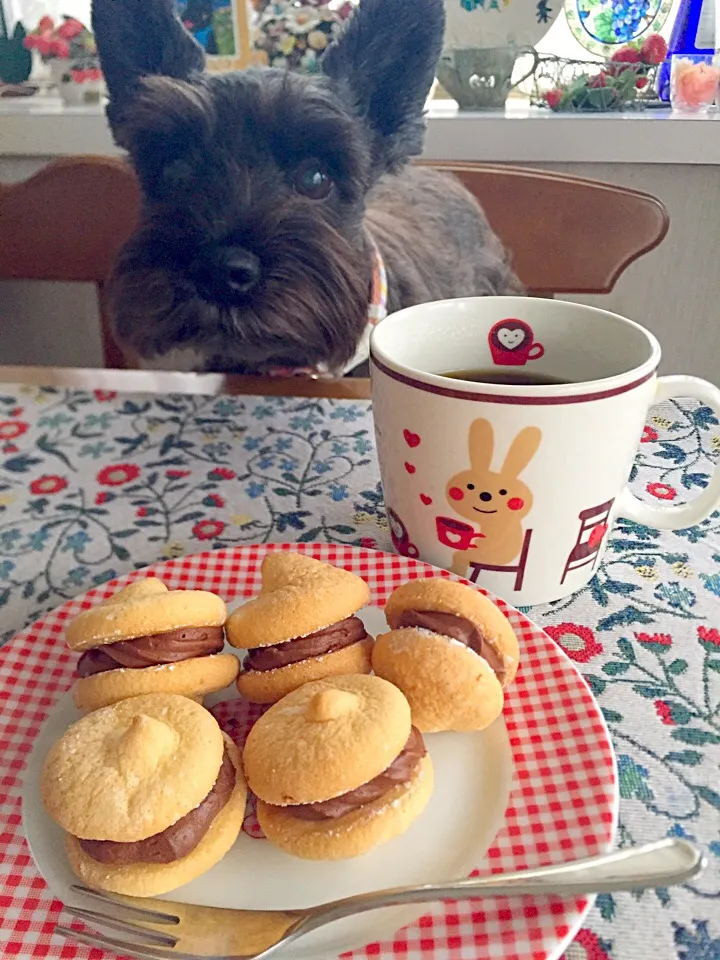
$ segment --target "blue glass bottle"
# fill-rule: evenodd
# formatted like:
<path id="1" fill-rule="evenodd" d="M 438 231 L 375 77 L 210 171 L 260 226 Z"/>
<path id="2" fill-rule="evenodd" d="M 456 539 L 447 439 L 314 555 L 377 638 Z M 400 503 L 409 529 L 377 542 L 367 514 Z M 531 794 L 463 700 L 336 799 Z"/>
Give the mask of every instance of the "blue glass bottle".
<path id="1" fill-rule="evenodd" d="M 681 0 L 669 42 L 668 58 L 661 66 L 658 74 L 657 91 L 660 99 L 670 102 L 670 83 L 671 57 L 675 54 L 713 54 L 715 50 L 714 27 L 714 0 Z"/>

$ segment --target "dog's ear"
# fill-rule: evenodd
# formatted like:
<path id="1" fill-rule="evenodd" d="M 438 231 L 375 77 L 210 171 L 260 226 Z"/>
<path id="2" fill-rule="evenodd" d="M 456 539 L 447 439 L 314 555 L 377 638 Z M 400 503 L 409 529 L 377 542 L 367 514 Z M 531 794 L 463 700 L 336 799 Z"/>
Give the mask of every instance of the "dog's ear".
<path id="1" fill-rule="evenodd" d="M 408 158 L 422 153 L 425 128 L 424 107 L 434 79 L 436 66 L 442 48 L 445 20 L 443 0 L 362 0 L 344 32 L 322 57 L 323 71 L 343 95 L 350 98 L 355 108 L 370 127 L 373 137 L 373 156 L 376 164 L 386 170 L 397 170 Z"/>
<path id="2" fill-rule="evenodd" d="M 203 70 L 205 61 L 203 49 L 187 31 L 175 13 L 175 0 L 92 0 L 92 25 L 110 98 L 108 117 L 114 130 L 121 121 L 124 106 L 132 97 L 142 77 L 156 75 L 186 80 Z"/>

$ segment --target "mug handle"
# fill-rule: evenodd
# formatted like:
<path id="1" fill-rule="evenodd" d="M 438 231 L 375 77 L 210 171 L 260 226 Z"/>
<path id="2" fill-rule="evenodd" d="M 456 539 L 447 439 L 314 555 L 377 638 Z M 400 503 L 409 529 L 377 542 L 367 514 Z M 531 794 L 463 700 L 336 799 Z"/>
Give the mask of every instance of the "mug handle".
<path id="1" fill-rule="evenodd" d="M 540 58 L 536 49 L 531 46 L 524 46 L 517 49 L 517 58 L 525 54 L 529 54 L 533 56 L 533 65 L 526 73 L 510 86 L 510 90 L 511 90 L 518 86 L 531 76 L 535 71 L 539 63 Z"/>
<path id="2" fill-rule="evenodd" d="M 699 523 L 709 517 L 720 503 L 720 463 L 714 469 L 707 487 L 691 502 L 683 505 L 663 507 L 654 507 L 642 502 L 626 487 L 618 499 L 616 506 L 616 516 L 621 516 L 641 524 L 661 530 L 681 530 Z M 658 378 L 653 404 L 679 397 L 690 397 L 705 402 L 720 418 L 720 390 L 709 382 L 692 376 L 678 375 Z"/>

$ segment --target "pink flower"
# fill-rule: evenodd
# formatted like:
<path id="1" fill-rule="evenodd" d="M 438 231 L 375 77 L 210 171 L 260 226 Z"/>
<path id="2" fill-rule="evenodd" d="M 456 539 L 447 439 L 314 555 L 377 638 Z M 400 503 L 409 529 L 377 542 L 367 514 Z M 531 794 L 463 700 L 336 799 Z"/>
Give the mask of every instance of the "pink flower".
<path id="1" fill-rule="evenodd" d="M 68 17 L 62 25 L 58 28 L 57 32 L 58 36 L 66 40 L 70 40 L 82 33 L 85 28 L 81 22 L 74 18 Z"/>
<path id="2" fill-rule="evenodd" d="M 107 502 L 113 498 L 113 495 L 108 492 L 103 491 L 98 493 L 95 498 L 95 505 L 101 505 Z"/>
<path id="3" fill-rule="evenodd" d="M 93 393 L 97 401 L 101 402 L 105 402 L 109 401 L 113 399 L 117 396 L 117 391 L 94 390 Z"/>
<path id="4" fill-rule="evenodd" d="M 665 500 L 673 500 L 677 495 L 676 489 L 666 484 L 656 482 L 647 484 L 647 492 L 658 499 Z"/>
<path id="5" fill-rule="evenodd" d="M 700 625 L 697 629 L 698 638 L 702 646 L 710 653 L 720 653 L 720 631 L 715 628 L 708 628 Z"/>
<path id="6" fill-rule="evenodd" d="M 118 464 L 105 467 L 98 472 L 97 477 L 97 482 L 104 485 L 113 486 L 119 486 L 134 480 L 139 476 L 140 470 L 138 466 L 133 464 Z"/>
<path id="7" fill-rule="evenodd" d="M 658 716 L 664 725 L 673 726 L 675 725 L 670 705 L 666 701 L 660 700 L 656 700 L 654 703 L 655 709 Z"/>
<path id="8" fill-rule="evenodd" d="M 48 15 L 44 15 L 40 20 L 36 29 L 38 33 L 44 33 L 53 31 L 55 27 L 54 19 Z"/>
<path id="9" fill-rule="evenodd" d="M 565 652 L 570 658 L 577 662 L 586 663 L 599 654 L 603 652 L 603 646 L 595 638 L 593 631 L 586 626 L 570 623 L 563 623 L 556 626 L 546 626 L 545 631 Z"/>
<path id="10" fill-rule="evenodd" d="M 21 415 L 24 411 L 22 407 L 16 407 L 11 410 L 9 415 L 12 417 L 17 417 Z"/>
<path id="11" fill-rule="evenodd" d="M 192 532 L 195 537 L 200 540 L 209 540 L 213 539 L 221 534 L 225 527 L 225 523 L 218 520 L 213 520 L 206 519 L 197 522 L 192 528 Z"/>
<path id="12" fill-rule="evenodd" d="M 368 537 L 362 537 L 360 540 L 360 546 L 367 549 L 376 549 L 377 545 L 375 539 Z"/>
<path id="13" fill-rule="evenodd" d="M 58 38 L 53 41 L 53 51 L 58 58 L 65 59 L 69 58 L 70 54 L 70 47 L 68 41 L 62 38 Z"/>
<path id="14" fill-rule="evenodd" d="M 26 433 L 29 427 L 27 423 L 14 421 L 2 421 L 0 424 L 0 441 L 8 441 L 13 440 Z"/>
<path id="15" fill-rule="evenodd" d="M 666 648 L 672 646 L 672 639 L 671 635 L 658 633 L 654 634 L 642 633 L 635 633 L 636 640 L 643 644 L 650 646 L 654 645 Z"/>
<path id="16" fill-rule="evenodd" d="M 217 494 L 210 494 L 207 498 L 209 504 L 218 508 L 221 508 L 225 506 L 225 501 L 222 497 Z"/>
<path id="17" fill-rule="evenodd" d="M 36 38 L 34 46 L 35 48 L 42 57 L 48 57 L 52 55 L 54 49 L 54 45 L 53 41 L 45 37 L 41 36 Z"/>
<path id="18" fill-rule="evenodd" d="M 211 472 L 211 479 L 222 479 L 229 480 L 235 478 L 235 472 L 230 469 L 222 467 L 215 467 Z"/>
<path id="19" fill-rule="evenodd" d="M 57 475 L 44 475 L 32 481 L 30 485 L 30 492 L 36 495 L 46 494 L 57 494 L 68 486 L 68 480 Z"/>
<path id="20" fill-rule="evenodd" d="M 642 443 L 652 442 L 658 440 L 658 432 L 649 426 L 647 424 L 644 428 L 643 433 L 641 440 Z"/>
<path id="21" fill-rule="evenodd" d="M 137 508 L 136 512 L 136 516 L 140 517 L 144 517 L 146 516 L 148 512 L 146 507 L 145 506 L 141 506 Z"/>
<path id="22" fill-rule="evenodd" d="M 168 469 L 166 472 L 166 476 L 170 479 L 179 479 L 184 478 L 190 475 L 191 471 L 187 470 Z"/>

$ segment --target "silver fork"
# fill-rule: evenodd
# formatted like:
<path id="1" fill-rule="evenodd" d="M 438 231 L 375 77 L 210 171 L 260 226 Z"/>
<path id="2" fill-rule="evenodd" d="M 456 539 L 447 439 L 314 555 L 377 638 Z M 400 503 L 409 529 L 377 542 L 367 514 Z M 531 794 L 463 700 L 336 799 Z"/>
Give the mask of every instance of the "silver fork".
<path id="1" fill-rule="evenodd" d="M 548 895 L 565 896 L 671 886 L 695 877 L 705 867 L 705 859 L 700 850 L 681 839 L 669 839 L 592 858 L 519 872 L 471 878 L 453 882 L 399 888 L 363 894 L 305 909 L 277 911 L 238 910 L 188 905 L 171 901 L 114 896 L 73 885 L 72 891 L 97 900 L 110 913 L 67 904 L 66 911 L 85 923 L 118 931 L 132 939 L 107 936 L 61 925 L 55 926 L 55 933 L 91 946 L 107 948 L 149 960 L 215 958 L 222 960 L 265 960 L 282 947 L 327 924 L 366 911 L 412 903 L 491 896 Z"/>

